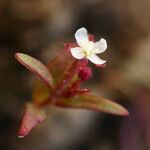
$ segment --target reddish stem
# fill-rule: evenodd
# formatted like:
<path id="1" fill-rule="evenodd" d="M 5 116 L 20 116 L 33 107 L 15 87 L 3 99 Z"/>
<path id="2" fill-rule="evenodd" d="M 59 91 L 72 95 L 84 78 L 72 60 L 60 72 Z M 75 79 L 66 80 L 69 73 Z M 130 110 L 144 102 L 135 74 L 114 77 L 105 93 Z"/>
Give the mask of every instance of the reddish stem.
<path id="1" fill-rule="evenodd" d="M 54 104 L 55 104 L 55 103 L 58 97 L 59 98 L 60 96 L 64 96 L 65 92 L 66 94 L 66 89 L 71 81 L 74 75 L 79 73 L 79 71 L 83 69 L 83 68 L 87 66 L 88 62 L 88 61 L 84 59 L 82 60 L 75 60 L 71 66 L 68 70 L 66 74 L 65 74 L 63 78 L 57 86 L 53 91 L 47 100 L 46 100 L 41 104 L 40 105 L 40 106 L 44 106 L 51 103 Z"/>

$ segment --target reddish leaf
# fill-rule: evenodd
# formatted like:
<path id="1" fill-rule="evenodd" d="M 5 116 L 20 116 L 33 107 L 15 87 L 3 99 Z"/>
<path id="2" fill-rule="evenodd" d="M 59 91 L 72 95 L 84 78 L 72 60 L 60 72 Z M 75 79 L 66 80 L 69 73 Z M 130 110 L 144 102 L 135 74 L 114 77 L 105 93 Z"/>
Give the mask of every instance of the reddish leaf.
<path id="1" fill-rule="evenodd" d="M 17 52 L 15 56 L 18 61 L 28 69 L 31 71 L 40 78 L 51 88 L 54 86 L 54 82 L 53 79 L 46 66 L 36 59 L 26 54 L 18 53 Z"/>
<path id="2" fill-rule="evenodd" d="M 62 53 L 61 53 L 55 57 L 48 63 L 47 67 L 51 73 L 54 78 L 55 82 L 57 83 L 61 81 L 64 76 L 67 72 L 67 71 L 72 64 L 75 60 L 72 56 L 69 51 L 65 50 L 63 50 Z"/>
<path id="3" fill-rule="evenodd" d="M 38 124 L 42 122 L 43 122 L 46 117 L 45 112 L 40 110 L 40 109 L 33 105 L 34 104 L 28 103 L 26 106 L 23 118 L 20 129 L 18 135 L 19 138 L 23 138 L 23 137 L 27 136 L 32 129 L 33 128 Z"/>
<path id="4" fill-rule="evenodd" d="M 63 107 L 78 108 L 82 108 L 98 111 L 102 111 L 107 113 L 111 113 L 112 114 L 125 116 L 129 114 L 127 110 L 120 105 L 114 102 L 107 99 L 100 97 L 96 97 L 96 96 L 81 94 L 83 95 L 79 95 L 71 98 L 66 99 L 62 99 L 64 98 L 58 100 L 56 104 L 58 106 Z"/>

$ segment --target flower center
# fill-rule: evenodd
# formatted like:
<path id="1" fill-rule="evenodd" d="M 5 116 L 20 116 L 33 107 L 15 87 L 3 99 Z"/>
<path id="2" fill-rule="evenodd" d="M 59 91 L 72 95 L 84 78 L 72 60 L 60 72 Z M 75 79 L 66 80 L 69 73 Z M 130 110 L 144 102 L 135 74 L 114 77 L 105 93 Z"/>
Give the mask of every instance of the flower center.
<path id="1" fill-rule="evenodd" d="M 84 51 L 83 49 L 83 53 L 84 52 L 86 57 L 91 55 L 91 52 L 89 51 Z"/>
<path id="2" fill-rule="evenodd" d="M 88 41 L 90 42 L 85 43 L 87 44 L 83 43 L 85 44 L 81 46 L 83 47 L 81 47 L 83 51 L 84 52 L 86 57 L 91 55 L 92 53 L 93 48 L 94 44 L 92 41 Z"/>

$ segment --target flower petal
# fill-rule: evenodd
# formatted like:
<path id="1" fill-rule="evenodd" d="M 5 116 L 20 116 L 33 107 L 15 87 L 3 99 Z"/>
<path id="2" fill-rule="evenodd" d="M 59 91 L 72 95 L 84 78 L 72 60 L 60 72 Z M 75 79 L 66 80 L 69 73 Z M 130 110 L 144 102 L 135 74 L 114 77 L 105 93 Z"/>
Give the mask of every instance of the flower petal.
<path id="1" fill-rule="evenodd" d="M 98 42 L 96 42 L 94 46 L 93 53 L 98 54 L 104 52 L 107 48 L 107 43 L 105 39 L 101 38 Z"/>
<path id="2" fill-rule="evenodd" d="M 71 50 L 71 52 L 72 56 L 76 58 L 77 59 L 81 59 L 85 57 L 85 53 L 82 51 L 80 47 L 77 47 L 69 49 Z"/>
<path id="3" fill-rule="evenodd" d="M 77 42 L 79 46 L 81 46 L 88 42 L 89 40 L 87 30 L 83 27 L 79 29 L 78 29 L 75 34 L 75 37 Z"/>
<path id="4" fill-rule="evenodd" d="M 97 55 L 93 54 L 86 57 L 93 63 L 97 65 L 101 65 L 105 63 L 106 61 L 99 58 Z"/>

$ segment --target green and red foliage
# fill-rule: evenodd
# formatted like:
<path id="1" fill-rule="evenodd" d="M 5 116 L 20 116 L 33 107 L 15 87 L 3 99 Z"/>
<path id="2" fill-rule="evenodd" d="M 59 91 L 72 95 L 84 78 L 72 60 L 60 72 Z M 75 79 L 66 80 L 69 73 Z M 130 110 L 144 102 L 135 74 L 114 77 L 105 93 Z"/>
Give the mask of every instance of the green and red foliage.
<path id="1" fill-rule="evenodd" d="M 44 110 L 45 106 L 50 106 L 52 105 L 57 107 L 70 108 L 79 108 L 86 109 L 103 112 L 117 115 L 124 116 L 128 115 L 128 111 L 120 105 L 112 101 L 102 97 L 98 96 L 93 96 L 89 89 L 83 89 L 80 87 L 82 83 L 88 80 L 92 75 L 92 71 L 88 64 L 88 59 L 77 60 L 73 58 L 70 52 L 70 48 L 75 46 L 75 44 L 65 44 L 65 50 L 60 54 L 50 61 L 48 65 L 46 66 L 39 61 L 32 57 L 25 54 L 20 53 L 16 53 L 15 57 L 19 62 L 41 79 L 42 80 L 36 79 L 34 91 L 33 90 L 32 102 L 26 105 L 24 114 L 18 136 L 21 137 L 25 137 L 31 130 L 33 128 L 38 124 L 42 122 L 46 117 Z"/>

